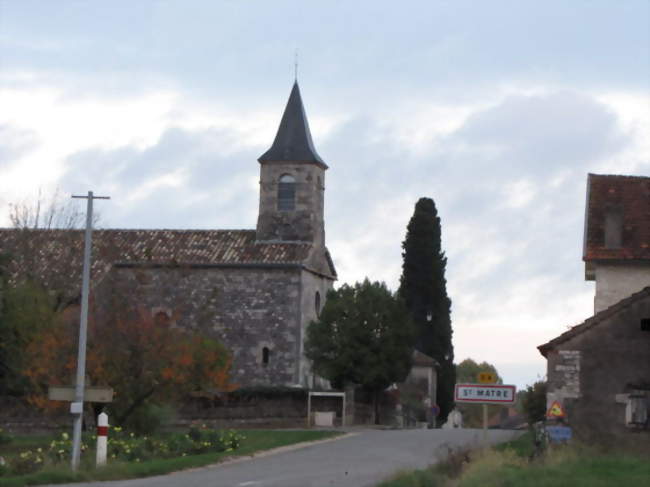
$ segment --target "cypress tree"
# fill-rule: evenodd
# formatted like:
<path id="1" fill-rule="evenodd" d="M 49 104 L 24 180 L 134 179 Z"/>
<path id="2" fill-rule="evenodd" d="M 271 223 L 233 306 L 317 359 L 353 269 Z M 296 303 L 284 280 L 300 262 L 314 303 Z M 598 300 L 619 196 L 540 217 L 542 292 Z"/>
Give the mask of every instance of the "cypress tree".
<path id="1" fill-rule="evenodd" d="M 408 225 L 405 239 L 402 245 L 403 263 L 399 294 L 406 303 L 416 327 L 416 348 L 423 353 L 432 357 L 441 365 L 438 371 L 437 403 L 440 408 L 439 421 L 445 421 L 454 404 L 453 397 L 455 381 L 455 373 L 450 312 L 451 308 L 451 301 L 447 295 L 445 273 L 447 259 L 441 248 L 441 227 L 434 201 L 429 198 L 420 198 L 416 204 L 414 213 Z"/>

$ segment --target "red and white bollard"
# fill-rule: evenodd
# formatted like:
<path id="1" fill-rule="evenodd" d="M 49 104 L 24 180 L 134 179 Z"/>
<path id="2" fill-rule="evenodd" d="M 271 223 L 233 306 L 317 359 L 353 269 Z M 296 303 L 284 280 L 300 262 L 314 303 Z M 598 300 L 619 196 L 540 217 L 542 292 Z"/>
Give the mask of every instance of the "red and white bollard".
<path id="1" fill-rule="evenodd" d="M 96 460 L 96 466 L 102 466 L 106 464 L 107 456 L 107 448 L 108 422 L 108 418 L 107 414 L 103 412 L 99 414 L 97 424 L 97 437 Z"/>

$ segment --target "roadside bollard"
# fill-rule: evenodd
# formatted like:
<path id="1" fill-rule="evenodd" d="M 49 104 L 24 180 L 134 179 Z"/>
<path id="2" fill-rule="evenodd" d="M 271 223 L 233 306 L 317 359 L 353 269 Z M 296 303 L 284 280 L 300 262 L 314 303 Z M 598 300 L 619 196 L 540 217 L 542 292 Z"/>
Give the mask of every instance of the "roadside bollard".
<path id="1" fill-rule="evenodd" d="M 96 464 L 98 467 L 106 464 L 107 454 L 107 446 L 108 422 L 108 418 L 107 414 L 103 412 L 99 414 L 97 424 L 97 437 L 96 460 Z"/>

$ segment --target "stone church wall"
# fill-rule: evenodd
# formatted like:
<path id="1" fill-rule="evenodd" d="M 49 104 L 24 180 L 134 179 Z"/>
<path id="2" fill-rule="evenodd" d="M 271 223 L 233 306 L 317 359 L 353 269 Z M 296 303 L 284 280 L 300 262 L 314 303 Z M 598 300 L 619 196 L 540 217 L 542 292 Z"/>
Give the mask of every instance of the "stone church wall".
<path id="1" fill-rule="evenodd" d="M 137 307 L 172 321 L 173 325 L 199 332 L 217 339 L 233 353 L 232 382 L 240 386 L 248 386 L 258 384 L 291 385 L 297 383 L 299 366 L 297 359 L 300 346 L 300 310 L 297 305 L 300 288 L 300 268 L 275 268 L 163 267 L 124 267 L 114 267 L 109 278 L 97 289 L 99 306 L 98 311 L 113 316 L 120 312 L 131 312 Z"/>
<path id="2" fill-rule="evenodd" d="M 315 379 L 311 373 L 311 369 L 309 361 L 304 356 L 303 344 L 306 337 L 307 329 L 311 321 L 316 320 L 320 311 L 325 304 L 327 292 L 333 287 L 333 281 L 316 275 L 310 272 L 303 271 L 301 275 L 301 294 L 300 298 L 301 312 L 301 329 L 300 352 L 301 361 L 300 368 L 300 376 L 303 385 L 310 387 L 326 387 L 329 385 L 318 378 L 314 384 Z"/>

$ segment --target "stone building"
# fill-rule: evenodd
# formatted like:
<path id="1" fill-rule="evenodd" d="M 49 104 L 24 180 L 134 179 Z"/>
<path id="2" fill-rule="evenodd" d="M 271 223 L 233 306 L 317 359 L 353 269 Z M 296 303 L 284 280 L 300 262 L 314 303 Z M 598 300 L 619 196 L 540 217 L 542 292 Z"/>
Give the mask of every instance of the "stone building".
<path id="1" fill-rule="evenodd" d="M 566 421 L 573 429 L 576 436 L 585 440 L 622 440 L 650 442 L 650 425 L 648 421 L 648 409 L 650 405 L 650 286 L 602 311 L 538 348 L 547 361 L 547 378 L 548 384 L 547 401 L 548 407 L 557 400 L 566 412 Z"/>
<path id="2" fill-rule="evenodd" d="M 650 177 L 601 175 L 588 175 L 584 241 L 585 278 L 596 282 L 594 316 L 538 348 L 547 361 L 547 378 L 548 382 L 547 403 L 549 408 L 556 400 L 566 412 L 568 424 L 572 426 L 576 435 L 584 439 L 610 439 L 638 441 L 637 432 L 647 442 L 650 438 L 648 411 L 650 404 L 650 185 Z"/>
<path id="3" fill-rule="evenodd" d="M 171 320 L 176 326 L 198 331 L 221 341 L 233 354 L 232 381 L 241 386 L 260 384 L 310 387 L 314 379 L 303 353 L 306 327 L 317 315 L 336 278 L 336 272 L 325 243 L 324 220 L 324 190 L 326 165 L 315 150 L 297 82 L 293 87 L 272 147 L 259 158 L 260 168 L 259 216 L 256 230 L 98 230 L 93 234 L 92 310 L 100 321 L 109 323 L 120 313 L 136 307 L 145 309 L 158 319 Z M 76 230 L 24 230 L 0 229 L 0 253 L 10 256 L 8 267 L 10 280 L 16 282 L 28 276 L 38 280 L 66 305 L 79 300 L 83 232 Z"/>
<path id="4" fill-rule="evenodd" d="M 585 263 L 585 279 L 595 281 L 594 313 L 601 311 L 641 289 L 650 285 L 650 177 L 588 174 L 585 222 L 583 259 Z"/>

